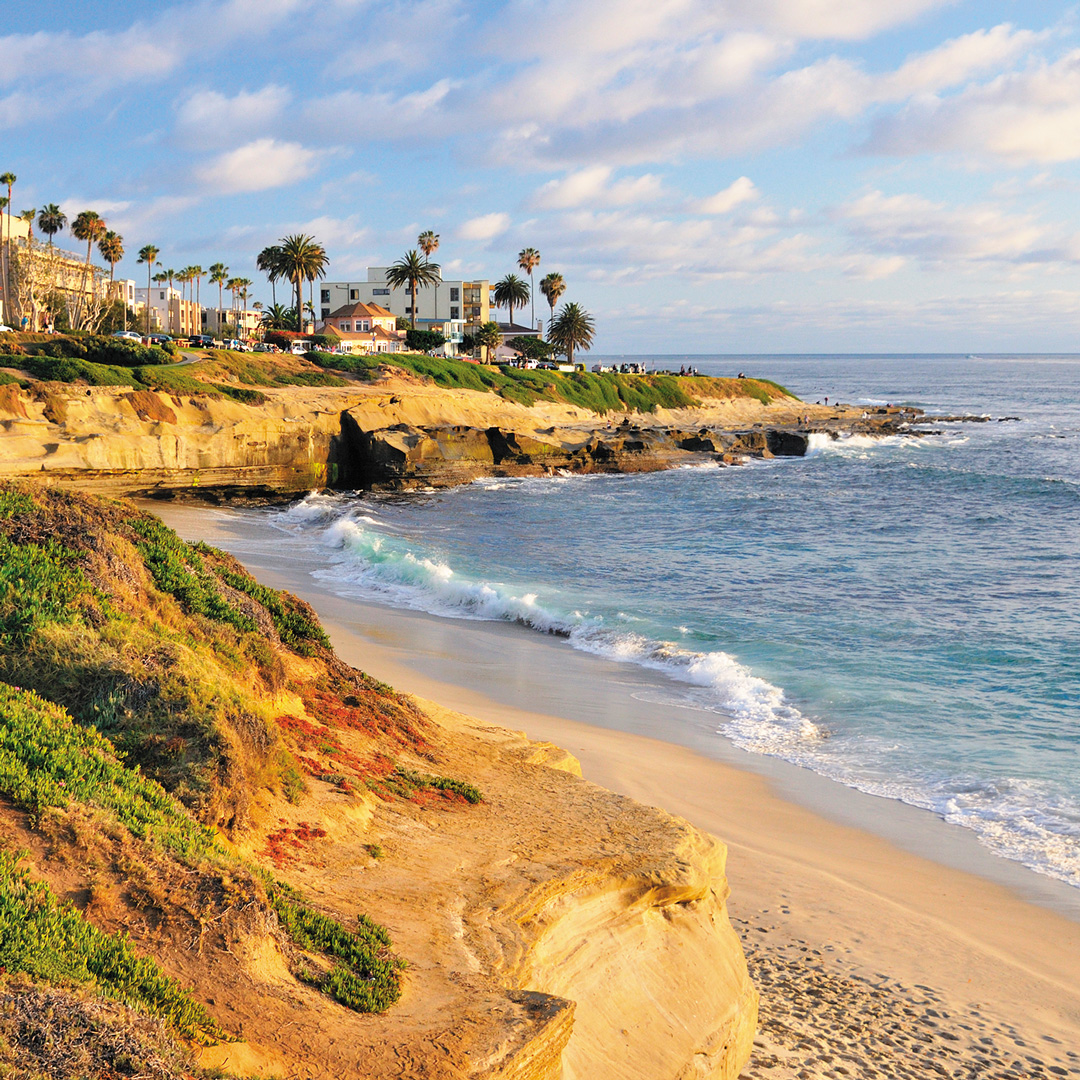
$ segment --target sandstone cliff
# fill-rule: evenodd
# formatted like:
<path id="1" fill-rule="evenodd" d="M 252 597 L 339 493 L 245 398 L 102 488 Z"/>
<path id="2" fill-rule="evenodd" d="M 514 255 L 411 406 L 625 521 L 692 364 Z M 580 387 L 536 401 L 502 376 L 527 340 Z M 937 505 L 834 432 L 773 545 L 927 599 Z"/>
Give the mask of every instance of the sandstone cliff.
<path id="1" fill-rule="evenodd" d="M 245 405 L 224 397 L 45 383 L 23 391 L 15 384 L 0 385 L 0 477 L 29 477 L 116 494 L 194 494 L 206 497 L 275 497 L 326 486 L 399 489 L 460 483 L 484 475 L 542 475 L 559 468 L 575 471 L 640 471 L 664 468 L 707 455 L 725 462 L 746 456 L 801 455 L 810 430 L 895 430 L 914 416 L 896 410 L 867 420 L 859 410 L 822 408 L 784 398 L 764 404 L 750 396 L 703 401 L 698 407 L 603 417 L 572 405 L 548 402 L 526 407 L 491 394 L 462 389 L 446 390 L 398 376 L 372 383 L 356 383 L 348 387 L 263 389 L 261 405 Z"/>

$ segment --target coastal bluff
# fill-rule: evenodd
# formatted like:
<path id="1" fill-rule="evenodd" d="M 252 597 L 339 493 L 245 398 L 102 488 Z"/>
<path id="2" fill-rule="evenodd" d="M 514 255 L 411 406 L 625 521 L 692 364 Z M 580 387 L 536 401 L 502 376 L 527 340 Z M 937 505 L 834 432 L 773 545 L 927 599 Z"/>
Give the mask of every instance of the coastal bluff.
<path id="1" fill-rule="evenodd" d="M 746 458 L 805 455 L 812 432 L 886 434 L 908 428 L 918 410 L 831 408 L 781 397 L 763 401 L 751 396 L 705 399 L 693 407 L 602 415 L 563 402 L 538 402 L 528 407 L 493 394 L 464 389 L 444 389 L 405 377 L 389 375 L 375 382 L 339 387 L 292 387 L 263 389 L 259 405 L 247 405 L 226 396 L 51 383 L 0 385 L 0 478 L 28 478 L 115 495 L 192 496 L 206 498 L 280 498 L 323 487 L 393 491 L 450 486 L 485 476 L 547 475 L 556 472 L 640 472 L 705 461 L 735 463 Z"/>
<path id="2" fill-rule="evenodd" d="M 608 1074 L 631 1080 L 734 1080 L 751 1056 L 759 1001 L 727 909 L 726 848 L 686 821 L 588 782 L 571 753 L 405 694 L 361 671 L 364 646 L 339 656 L 312 608 L 295 596 L 263 586 L 231 556 L 202 542 L 187 543 L 144 509 L 47 485 L 0 483 L 0 971 L 0 1062 L 30 1076 L 147 1075 L 183 1080 L 195 1065 L 241 1077 L 319 1080 L 582 1080 Z"/>

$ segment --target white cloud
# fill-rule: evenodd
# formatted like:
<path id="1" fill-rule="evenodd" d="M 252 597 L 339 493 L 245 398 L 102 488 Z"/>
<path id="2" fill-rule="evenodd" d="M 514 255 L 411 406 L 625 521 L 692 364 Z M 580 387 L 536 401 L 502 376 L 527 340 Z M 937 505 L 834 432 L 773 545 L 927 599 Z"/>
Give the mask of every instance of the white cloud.
<path id="1" fill-rule="evenodd" d="M 1008 214 L 991 204 L 950 207 L 918 195 L 906 194 L 888 196 L 874 190 L 839 208 L 833 215 L 861 247 L 875 254 L 914 258 L 926 265 L 951 266 L 968 262 L 1003 262 L 1021 264 L 1072 260 L 1075 241 L 1067 237 L 1053 238 L 1049 230 L 1028 214 Z"/>
<path id="2" fill-rule="evenodd" d="M 597 165 L 583 168 L 560 179 L 549 181 L 536 191 L 531 204 L 539 209 L 565 209 L 585 205 L 599 206 L 630 205 L 655 201 L 664 195 L 661 178 L 651 174 L 624 178 L 611 182 L 614 170 L 609 166 Z"/>
<path id="3" fill-rule="evenodd" d="M 799 232 L 784 236 L 778 227 L 719 219 L 655 217 L 641 211 L 575 209 L 547 220 L 547 246 L 573 254 L 566 260 L 567 268 L 594 281 L 610 283 L 670 277 L 702 281 L 724 277 L 741 277 L 802 271 L 827 265 L 824 257 L 816 251 L 817 242 L 811 237 Z"/>
<path id="4" fill-rule="evenodd" d="M 693 204 L 693 209 L 699 213 L 709 215 L 722 215 L 728 213 L 738 205 L 759 198 L 760 194 L 753 182 L 747 176 L 741 176 L 726 188 L 712 196 L 699 201 Z"/>
<path id="5" fill-rule="evenodd" d="M 196 177 L 215 193 L 224 194 L 260 191 L 292 184 L 309 177 L 316 169 L 316 153 L 298 143 L 277 141 L 270 138 L 262 138 L 223 154 L 196 170 Z"/>
<path id="6" fill-rule="evenodd" d="M 1000 75 L 986 84 L 974 86 L 949 99 L 920 100 L 895 117 L 879 120 L 866 147 L 876 153 L 907 155 L 920 153 L 958 151 L 982 154 L 1019 164 L 1064 162 L 1080 159 L 1080 50 L 1074 50 L 1052 63 L 1038 62 L 1020 71 Z"/>
<path id="7" fill-rule="evenodd" d="M 806 39 L 833 39 L 856 40 L 866 38 L 887 29 L 905 24 L 930 11 L 950 5 L 955 0 L 729 0 L 723 7 L 732 19 L 750 25 L 791 34 Z"/>
<path id="8" fill-rule="evenodd" d="M 1008 24 L 1001 24 L 988 30 L 982 30 L 952 39 L 929 51 L 909 58 L 896 72 L 883 78 L 878 96 L 883 99 L 901 100 L 914 94 L 936 92 L 944 88 L 960 85 L 986 70 L 1007 64 L 1029 51 L 1047 35 L 1017 29 Z"/>
<path id="9" fill-rule="evenodd" d="M 82 35 L 63 30 L 14 33 L 0 37 L 0 84 L 17 84 L 33 106 L 19 113 L 0 102 L 0 124 L 10 127 L 21 126 L 43 117 L 87 107 L 115 88 L 149 80 L 159 83 L 179 70 L 186 61 L 233 47 L 240 41 L 248 48 L 256 37 L 266 36 L 309 7 L 312 0 L 204 0 L 198 3 L 165 7 L 151 18 L 119 31 L 92 31 Z"/>
<path id="10" fill-rule="evenodd" d="M 201 146 L 213 146 L 232 143 L 265 131 L 275 122 L 290 103 L 292 96 L 287 88 L 276 85 L 268 85 L 254 92 L 243 91 L 231 97 L 212 90 L 195 91 L 177 109 L 177 120 L 182 134 L 188 142 Z"/>
<path id="11" fill-rule="evenodd" d="M 510 224 L 510 218 L 508 214 L 501 212 L 495 212 L 467 220 L 460 227 L 457 234 L 460 239 L 474 241 L 482 241 L 489 240 L 505 232 Z"/>

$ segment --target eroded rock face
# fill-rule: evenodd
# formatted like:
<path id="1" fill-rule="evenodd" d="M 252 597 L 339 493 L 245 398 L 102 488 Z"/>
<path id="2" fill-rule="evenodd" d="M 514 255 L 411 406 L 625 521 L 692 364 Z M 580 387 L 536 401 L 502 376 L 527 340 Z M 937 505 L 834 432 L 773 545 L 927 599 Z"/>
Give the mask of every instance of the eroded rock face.
<path id="1" fill-rule="evenodd" d="M 351 472 L 364 488 L 384 490 L 451 486 L 487 475 L 522 476 L 550 474 L 556 470 L 576 472 L 640 472 L 665 469 L 703 453 L 726 463 L 742 457 L 802 456 L 808 448 L 808 434 L 794 430 L 768 429 L 737 432 L 710 429 L 686 430 L 669 427 L 630 426 L 552 429 L 549 440 L 497 426 L 482 429 L 461 425 L 426 427 L 398 424 L 384 428 L 365 429 L 350 412 L 343 415 L 343 431 Z M 362 420 L 371 422 L 366 410 Z"/>
<path id="2" fill-rule="evenodd" d="M 36 475 L 47 481 L 111 494 L 192 495 L 202 498 L 290 498 L 303 491 L 324 487 L 394 490 L 458 485 L 484 475 L 531 476 L 557 472 L 637 472 L 658 470 L 699 459 L 731 465 L 747 457 L 800 456 L 806 453 L 811 431 L 893 433 L 916 419 L 917 410 L 828 410 L 791 401 L 770 408 L 756 402 L 722 403 L 649 417 L 632 414 L 619 423 L 568 405 L 521 406 L 489 394 L 422 387 L 389 394 L 376 388 L 292 388 L 270 392 L 262 405 L 246 406 L 230 399 L 111 388 L 40 384 L 28 392 L 10 384 L 0 387 L 0 477 Z"/>

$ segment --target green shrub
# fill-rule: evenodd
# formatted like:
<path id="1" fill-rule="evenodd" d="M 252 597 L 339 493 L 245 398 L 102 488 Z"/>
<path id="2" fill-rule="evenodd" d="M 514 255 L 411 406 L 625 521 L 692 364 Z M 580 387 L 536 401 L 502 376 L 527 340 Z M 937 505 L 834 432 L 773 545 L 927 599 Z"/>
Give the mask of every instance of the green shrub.
<path id="1" fill-rule="evenodd" d="M 322 367 L 362 375 L 369 375 L 377 372 L 382 361 L 376 357 L 364 355 L 357 355 L 333 354 L 315 351 L 304 354 L 307 360 Z"/>
<path id="2" fill-rule="evenodd" d="M 240 631 L 251 631 L 257 629 L 254 620 L 236 609 L 221 595 L 214 577 L 205 567 L 199 554 L 157 519 L 146 517 L 131 520 L 127 522 L 139 538 L 136 545 L 157 587 L 175 597 L 185 611 L 230 624 Z"/>
<path id="3" fill-rule="evenodd" d="M 35 378 L 44 381 L 54 381 L 67 383 L 82 382 L 95 386 L 128 386 L 138 389 L 144 386 L 135 370 L 113 366 L 104 366 L 75 358 L 59 358 L 39 355 L 22 358 L 18 366 Z"/>
<path id="4" fill-rule="evenodd" d="M 482 793 L 474 786 L 463 781 L 415 772 L 398 766 L 387 779 L 387 786 L 398 789 L 399 793 L 409 796 L 415 790 L 427 788 L 451 792 L 459 795 L 474 805 L 482 801 Z"/>
<path id="5" fill-rule="evenodd" d="M 419 352 L 430 352 L 445 344 L 447 338 L 441 332 L 415 329 L 408 329 L 406 333 L 406 344 L 409 349 Z"/>
<path id="6" fill-rule="evenodd" d="M 307 975 L 307 980 L 346 1006 L 360 1012 L 383 1012 L 400 998 L 400 971 L 404 964 L 388 952 L 391 942 L 387 930 L 364 915 L 359 915 L 357 932 L 349 932 L 337 922 L 304 906 L 278 887 L 271 892 L 271 904 L 283 929 L 300 949 L 330 957 L 339 962 L 325 975 Z"/>
<path id="7" fill-rule="evenodd" d="M 77 725 L 65 710 L 32 692 L 0 683 L 0 792 L 33 814 L 49 807 L 65 807 L 72 801 L 94 805 L 111 812 L 139 839 L 153 839 L 176 855 L 189 860 L 224 854 L 210 830 L 194 821 L 158 784 L 121 765 L 110 742 L 95 730 Z"/>
<path id="8" fill-rule="evenodd" d="M 259 391 L 243 387 L 234 386 L 227 384 L 211 384 L 215 390 L 243 404 L 256 406 L 264 404 L 268 400 L 268 396 Z"/>
<path id="9" fill-rule="evenodd" d="M 22 644 L 45 622 L 75 622 L 80 616 L 79 599 L 90 591 L 90 586 L 76 562 L 76 554 L 55 541 L 39 544 L 31 543 L 16 545 L 0 534 L 0 647 Z M 18 494 L 8 492 L 5 500 L 15 513 L 19 510 Z"/>
<path id="10" fill-rule="evenodd" d="M 203 1036 L 219 1039 L 227 1037 L 218 1024 L 176 981 L 165 975 L 153 959 L 137 956 L 125 935 L 104 934 L 87 922 L 80 912 L 68 905 L 61 904 L 45 883 L 31 882 L 17 855 L 0 851 L 0 965 L 8 971 L 25 973 L 33 978 L 59 985 L 84 985 L 165 1019 L 179 1034 L 191 1039 Z"/>
<path id="11" fill-rule="evenodd" d="M 25 493 L 7 488 L 0 491 L 0 518 L 9 518 L 15 515 L 32 512 L 35 508 L 35 503 L 31 496 Z"/>
<path id="12" fill-rule="evenodd" d="M 215 388 L 191 376 L 186 368 L 179 369 L 164 367 L 139 367 L 134 369 L 135 374 L 142 384 L 148 388 L 178 395 L 204 395 L 217 396 L 218 392 Z"/>
<path id="13" fill-rule="evenodd" d="M 236 572 L 223 568 L 216 568 L 216 572 L 227 584 L 249 596 L 266 609 L 272 618 L 281 641 L 290 648 L 305 654 L 310 653 L 312 643 L 329 648 L 331 643 L 318 621 L 297 606 L 289 604 L 284 594 L 259 584 L 250 574 Z"/>
<path id="14" fill-rule="evenodd" d="M 153 346 L 146 346 L 128 339 L 97 335 L 75 337 L 64 335 L 47 342 L 34 344 L 34 350 L 40 356 L 78 359 L 101 365 L 131 368 L 142 366 L 168 364 L 172 358 L 163 349 Z"/>

